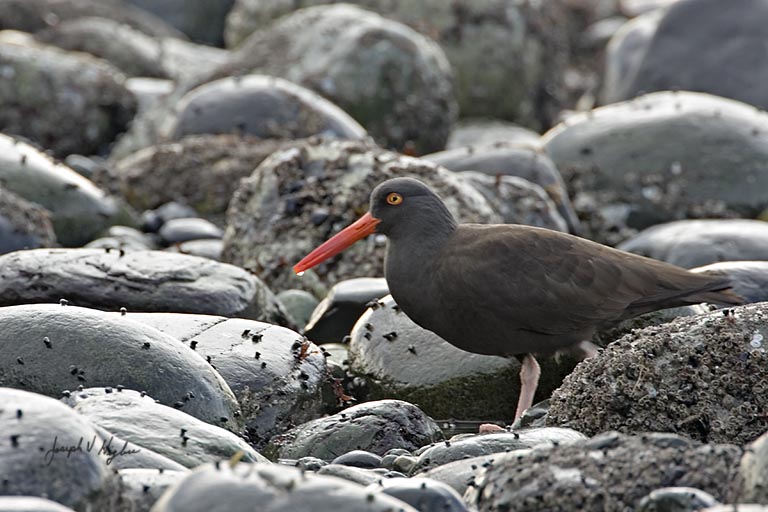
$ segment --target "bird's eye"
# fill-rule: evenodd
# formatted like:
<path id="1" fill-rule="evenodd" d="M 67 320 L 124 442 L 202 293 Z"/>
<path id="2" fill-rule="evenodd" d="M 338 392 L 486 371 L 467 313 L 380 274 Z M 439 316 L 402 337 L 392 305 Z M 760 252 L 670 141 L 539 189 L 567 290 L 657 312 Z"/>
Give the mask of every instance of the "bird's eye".
<path id="1" fill-rule="evenodd" d="M 387 203 L 391 205 L 398 205 L 402 203 L 403 201 L 403 197 L 399 194 L 395 192 L 393 192 L 387 195 L 386 199 Z"/>

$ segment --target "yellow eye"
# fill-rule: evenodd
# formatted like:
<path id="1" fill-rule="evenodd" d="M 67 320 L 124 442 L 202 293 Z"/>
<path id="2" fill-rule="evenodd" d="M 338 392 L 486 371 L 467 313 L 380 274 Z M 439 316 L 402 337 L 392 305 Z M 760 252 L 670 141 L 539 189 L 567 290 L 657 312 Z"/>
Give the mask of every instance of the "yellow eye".
<path id="1" fill-rule="evenodd" d="M 403 197 L 399 194 L 395 192 L 389 193 L 386 199 L 387 203 L 391 205 L 398 205 L 402 203 L 403 199 Z"/>

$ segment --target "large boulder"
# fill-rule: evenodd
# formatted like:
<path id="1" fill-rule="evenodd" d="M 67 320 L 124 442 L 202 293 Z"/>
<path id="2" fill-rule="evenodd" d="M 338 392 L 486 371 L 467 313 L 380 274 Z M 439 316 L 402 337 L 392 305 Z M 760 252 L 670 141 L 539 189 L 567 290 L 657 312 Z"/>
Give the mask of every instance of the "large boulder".
<path id="1" fill-rule="evenodd" d="M 40 249 L 15 252 L 0 256 L 0 267 L 3 277 L 0 281 L 0 306 L 30 303 L 56 302 L 63 298 L 75 305 L 115 311 L 124 308 L 129 311 L 193 313 L 250 318 L 286 325 L 289 321 L 277 299 L 259 278 L 238 267 L 195 256 L 160 251 L 93 249 Z"/>
<path id="2" fill-rule="evenodd" d="M 282 77 L 315 91 L 335 103 L 363 125 L 378 142 L 385 146 L 401 150 L 408 148 L 420 154 L 443 149 L 457 112 L 453 91 L 451 68 L 439 46 L 431 40 L 402 24 L 348 4 L 338 4 L 303 9 L 284 17 L 264 30 L 256 32 L 240 45 L 229 62 L 212 75 L 218 77 L 253 72 Z"/>
<path id="3" fill-rule="evenodd" d="M 132 215 L 113 198 L 89 180 L 62 163 L 57 162 L 35 147 L 16 138 L 0 134 L 0 178 L 4 188 L 27 201 L 36 203 L 44 207 L 49 211 L 58 242 L 66 246 L 80 246 L 97 237 L 100 233 L 111 225 L 119 223 L 129 224 L 133 222 Z"/>
<path id="4" fill-rule="evenodd" d="M 541 137 L 546 151 L 574 189 L 574 204 L 580 205 L 582 219 L 586 216 L 593 231 L 602 234 L 612 227 L 641 229 L 656 223 L 691 217 L 755 216 L 768 205 L 768 140 L 763 136 L 768 130 L 768 114 L 740 102 L 699 93 L 683 92 L 658 92 L 570 117 Z"/>
<path id="5" fill-rule="evenodd" d="M 24 136 L 51 150 L 60 158 L 72 153 L 88 154 L 105 153 L 118 134 L 124 131 L 136 112 L 137 106 L 135 98 L 125 86 L 125 76 L 105 61 L 80 53 L 71 52 L 25 40 L 15 41 L 2 40 L 0 44 L 0 65 L 5 71 L 0 87 L 0 130 L 6 133 Z"/>
<path id="6" fill-rule="evenodd" d="M 220 375 L 200 356 L 177 340 L 141 323 L 132 321 L 126 316 L 118 316 L 79 307 L 46 304 L 15 306 L 0 308 L 0 350 L 10 356 L 0 360 L 0 385 L 28 390 L 57 398 L 66 390 L 73 390 L 80 386 L 124 388 L 146 392 L 163 404 L 177 408 L 201 420 L 236 430 L 241 422 L 236 399 Z"/>
<path id="7" fill-rule="evenodd" d="M 552 396 L 548 424 L 574 428 L 589 435 L 609 430 L 631 433 L 651 431 L 680 433 L 702 441 L 744 444 L 755 439 L 768 429 L 768 367 L 766 363 L 765 338 L 768 334 L 765 320 L 768 316 L 768 303 L 758 303 L 706 314 L 680 318 L 668 323 L 636 331 L 611 344 L 598 355 L 579 364 Z"/>
<path id="8" fill-rule="evenodd" d="M 372 237 L 350 248 L 341 256 L 298 279 L 290 269 L 292 265 L 335 232 L 350 224 L 368 208 L 370 191 L 381 182 L 397 176 L 411 176 L 426 182 L 444 198 L 449 209 L 463 222 L 500 222 L 501 218 L 478 191 L 455 174 L 429 162 L 385 151 L 367 142 L 332 141 L 328 142 L 307 141 L 295 147 L 274 153 L 259 166 L 250 177 L 243 180 L 229 205 L 223 260 L 257 272 L 274 289 L 302 288 L 325 296 L 324 286 L 349 278 L 383 275 L 384 244 Z"/>
<path id="9" fill-rule="evenodd" d="M 444 51 L 456 75 L 456 93 L 462 116 L 492 116 L 515 120 L 520 124 L 537 129 L 549 127 L 565 101 L 565 76 L 562 71 L 567 63 L 569 51 L 568 31 L 572 18 L 563 1 L 519 2 L 507 0 L 461 0 L 450 2 L 442 0 L 401 1 L 379 0 L 355 0 L 350 2 L 405 24 L 435 40 Z M 301 7 L 334 3 L 330 0 L 300 0 L 289 2 L 265 2 L 258 0 L 237 0 L 228 18 L 227 42 L 231 47 L 240 44 L 255 30 L 267 28 L 276 18 Z"/>

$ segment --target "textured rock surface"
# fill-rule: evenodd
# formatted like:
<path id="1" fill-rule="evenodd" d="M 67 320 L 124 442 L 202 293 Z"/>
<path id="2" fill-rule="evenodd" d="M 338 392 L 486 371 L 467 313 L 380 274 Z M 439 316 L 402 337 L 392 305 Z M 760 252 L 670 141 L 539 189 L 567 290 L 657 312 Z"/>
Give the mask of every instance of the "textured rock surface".
<path id="1" fill-rule="evenodd" d="M 687 268 L 691 268 L 722 261 L 747 260 L 768 260 L 768 223 L 760 221 L 744 219 L 706 219 L 704 220 L 684 220 L 656 225 L 642 231 L 635 236 L 618 245 L 619 249 L 654 258 Z"/>
<path id="2" fill-rule="evenodd" d="M 123 132 L 136 111 L 136 100 L 125 87 L 125 76 L 105 61 L 82 54 L 66 52 L 54 47 L 29 43 L 2 41 L 0 45 L 0 66 L 4 71 L 4 78 L 0 86 L 0 130 L 6 133 L 24 136 L 42 145 L 61 157 L 72 153 L 89 154 L 105 152 L 118 133 Z M 45 104 L 48 108 L 40 109 Z"/>
<path id="3" fill-rule="evenodd" d="M 453 95 L 452 72 L 443 52 L 437 44 L 406 26 L 349 4 L 341 4 L 302 9 L 281 19 L 262 31 L 254 33 L 235 51 L 232 60 L 214 73 L 215 78 L 246 72 L 255 72 L 281 77 L 313 90 L 336 104 L 362 124 L 380 144 L 400 150 L 410 148 L 420 154 L 443 149 L 457 112 L 456 102 Z"/>
<path id="4" fill-rule="evenodd" d="M 176 338 L 210 361 L 232 390 L 240 403 L 249 442 L 259 449 L 272 436 L 296 424 L 319 417 L 325 409 L 322 393 L 327 374 L 325 358 L 316 345 L 308 342 L 297 333 L 286 328 L 250 320 L 225 318 L 212 316 L 147 313 L 129 315 L 135 320 L 149 325 Z"/>
<path id="5" fill-rule="evenodd" d="M 631 333 L 610 345 L 597 356 L 581 363 L 552 396 L 548 424 L 574 428 L 589 435 L 608 430 L 627 432 L 675 432 L 708 442 L 729 442 L 743 444 L 755 439 L 768 429 L 768 394 L 765 389 L 768 378 L 764 337 L 768 335 L 768 305 L 761 303 L 734 308 L 727 316 L 720 311 L 684 318 Z"/>
<path id="6" fill-rule="evenodd" d="M 118 478 L 119 505 L 115 512 L 149 512 L 151 508 L 167 489 L 185 476 L 186 471 L 170 471 L 166 470 L 162 472 L 150 469 L 124 469 L 119 471 Z"/>
<path id="7" fill-rule="evenodd" d="M 455 174 L 429 162 L 387 152 L 367 142 L 309 142 L 274 153 L 259 166 L 250 177 L 243 180 L 233 198 L 228 211 L 223 260 L 254 271 L 274 289 L 302 288 L 321 296 L 325 295 L 325 286 L 347 278 L 383 275 L 384 242 L 372 237 L 352 247 L 341 256 L 321 265 L 301 278 L 295 276 L 289 267 L 331 235 L 351 223 L 368 208 L 370 192 L 378 183 L 397 176 L 410 176 L 423 180 L 444 198 L 449 209 L 463 222 L 499 222 L 500 218 L 480 193 Z"/>
<path id="8" fill-rule="evenodd" d="M 14 138 L 0 134 L 0 178 L 5 189 L 28 201 L 35 202 L 49 210 L 58 241 L 65 246 L 77 246 L 87 243 L 112 224 L 133 222 L 131 216 L 112 198 L 90 181 L 63 164 L 58 163 L 33 146 Z"/>
<path id="9" fill-rule="evenodd" d="M 34 203 L 27 201 L 0 185 L 0 254 L 28 248 L 50 247 L 56 245 L 56 236 L 54 232 L 50 213 L 44 208 Z"/>
<path id="10" fill-rule="evenodd" d="M 710 494 L 695 488 L 689 487 L 664 487 L 651 492 L 638 503 L 637 508 L 638 512 L 692 512 L 717 505 L 718 501 Z"/>
<path id="11" fill-rule="evenodd" d="M 431 443 L 442 437 L 439 427 L 417 407 L 411 404 L 396 400 L 372 401 L 348 408 L 334 415 L 308 422 L 273 439 L 270 448 L 282 458 L 298 459 L 302 457 L 311 456 L 330 461 L 343 454 L 356 449 L 362 449 L 380 455 L 393 448 L 412 450 Z"/>
<path id="12" fill-rule="evenodd" d="M 567 28 L 572 23 L 564 2 L 511 2 L 507 0 L 462 0 L 451 2 L 440 0 L 405 1 L 375 0 L 356 0 L 350 2 L 406 24 L 436 41 L 445 52 L 456 75 L 456 92 L 462 115 L 503 117 L 537 129 L 549 126 L 564 102 L 564 78 L 562 72 L 568 58 L 569 46 Z M 264 2 L 257 0 L 237 0 L 228 18 L 227 40 L 229 45 L 235 46 L 257 28 L 264 28 L 275 18 L 300 7 L 333 3 L 329 0 L 301 0 L 290 2 Z"/>
<path id="13" fill-rule="evenodd" d="M 484 419 L 513 419 L 520 385 L 518 361 L 513 359 L 469 353 L 453 346 L 432 332 L 418 326 L 395 306 L 393 299 L 389 296 L 376 304 L 362 316 L 353 329 L 349 349 L 350 369 L 354 374 L 366 377 L 368 398 L 374 399 L 394 397 L 418 404 L 430 415 L 437 418 Z M 542 359 L 542 375 L 537 397 L 545 398 L 558 386 L 576 362 L 566 357 L 559 363 L 549 359 Z"/>
<path id="14" fill-rule="evenodd" d="M 514 452 L 498 456 L 464 498 L 482 512 L 495 510 L 592 510 L 621 511 L 633 508 L 637 502 L 654 489 L 667 486 L 689 486 L 703 490 L 722 500 L 730 495 L 729 485 L 736 473 L 741 451 L 738 447 L 726 444 L 714 445 L 701 444 L 673 434 L 650 434 L 642 436 L 626 436 L 611 431 L 586 441 L 570 445 L 535 449 L 527 453 Z"/>
<path id="15" fill-rule="evenodd" d="M 93 507 L 97 509 L 107 508 L 112 487 L 112 474 L 106 463 L 106 456 L 100 452 L 97 433 L 87 420 L 55 400 L 22 390 L 0 388 L 0 428 L 2 435 L 0 446 L 0 479 L 3 485 L 2 494 L 9 495 L 45 497 L 67 506 L 83 510 Z M 57 447 L 74 447 L 81 446 L 81 450 L 61 453 L 52 451 L 54 440 Z M 57 508 L 40 508 L 54 512 Z M 14 510 L 6 503 L 6 510 Z M 88 443 L 95 445 L 88 449 Z"/>
<path id="16" fill-rule="evenodd" d="M 542 137 L 546 151 L 563 174 L 572 190 L 574 205 L 593 232 L 604 239 L 609 228 L 619 229 L 626 226 L 641 229 L 656 223 L 684 218 L 755 216 L 768 205 L 768 140 L 763 136 L 768 130 L 768 115 L 746 104 L 699 93 L 681 92 L 661 92 L 643 96 L 631 101 L 606 106 L 587 113 L 572 116 Z"/>
<path id="17" fill-rule="evenodd" d="M 160 251 L 120 251 L 96 249 L 38 249 L 27 251 L 20 251 L 0 256 L 0 304 L 5 306 L 26 303 L 55 302 L 64 297 L 75 305 L 115 311 L 125 307 L 130 312 L 142 311 L 214 314 L 225 316 L 251 318 L 281 324 L 289 323 L 282 307 L 269 289 L 256 277 L 240 268 L 199 257 Z"/>
<path id="18" fill-rule="evenodd" d="M 65 389 L 73 390 L 82 385 L 144 390 L 162 404 L 180 407 L 183 411 L 204 421 L 236 430 L 241 420 L 234 414 L 238 411 L 237 401 L 226 383 L 200 356 L 171 337 L 129 318 L 72 306 L 41 304 L 0 308 L 0 350 L 12 356 L 0 360 L 0 385 L 28 390 L 58 398 Z"/>
<path id="19" fill-rule="evenodd" d="M 118 191 L 137 209 L 156 208 L 170 201 L 183 200 L 201 214 L 211 216 L 223 215 L 240 179 L 249 176 L 253 171 L 268 155 L 292 143 L 287 141 L 270 139 L 263 140 L 235 135 L 202 135 L 185 137 L 176 142 L 161 143 L 141 150 L 115 162 L 114 169 Z"/>
<path id="20" fill-rule="evenodd" d="M 72 393 L 68 401 L 75 411 L 83 415 L 91 421 L 124 440 L 162 455 L 188 468 L 193 468 L 201 464 L 229 458 L 239 451 L 243 453 L 241 460 L 245 462 L 268 462 L 265 458 L 248 445 L 244 440 L 227 430 L 204 422 L 182 411 L 185 407 L 176 408 L 156 403 L 154 398 L 129 389 L 119 390 L 112 388 L 88 388 L 80 392 Z"/>

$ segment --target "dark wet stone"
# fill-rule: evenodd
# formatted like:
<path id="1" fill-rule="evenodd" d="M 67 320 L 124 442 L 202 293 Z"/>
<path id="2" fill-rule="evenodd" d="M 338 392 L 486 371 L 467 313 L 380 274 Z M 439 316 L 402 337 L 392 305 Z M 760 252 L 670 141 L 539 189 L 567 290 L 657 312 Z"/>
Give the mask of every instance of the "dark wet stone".
<path id="1" fill-rule="evenodd" d="M 490 145 L 498 142 L 520 144 L 538 144 L 540 135 L 533 131 L 510 122 L 492 118 L 463 118 L 457 122 L 446 145 L 447 150 L 462 148 L 467 146 Z"/>
<path id="2" fill-rule="evenodd" d="M 167 406 L 157 403 L 150 394 L 142 395 L 139 391 L 96 388 L 88 388 L 83 391 L 73 393 L 68 401 L 73 405 L 74 410 L 121 439 L 164 456 L 188 468 L 193 468 L 201 464 L 229 458 L 238 452 L 242 452 L 242 462 L 266 462 L 268 461 L 238 436 L 227 430 L 200 420 L 184 412 L 187 403 L 198 398 L 186 396 L 180 405 Z M 112 443 L 112 447 L 121 447 L 116 443 Z"/>
<path id="3" fill-rule="evenodd" d="M 409 149 L 421 154 L 442 149 L 457 114 L 457 106 L 453 95 L 452 72 L 444 53 L 433 41 L 404 25 L 353 5 L 346 4 L 317 6 L 293 12 L 246 39 L 234 52 L 232 60 L 212 73 L 215 78 L 237 74 L 256 73 L 282 77 L 314 91 L 333 102 L 358 121 L 383 146 L 401 150 Z"/>
<path id="4" fill-rule="evenodd" d="M 4 106 L 0 113 L 0 128 L 5 133 L 24 136 L 38 143 L 62 157 L 70 153 L 91 154 L 105 152 L 118 133 L 123 132 L 136 112 L 136 100 L 124 85 L 124 76 L 106 62 L 80 53 L 66 52 L 51 46 L 2 41 L 0 45 L 0 65 L 4 71 L 4 86 L 0 91 L 0 102 Z M 57 98 L 52 108 L 40 109 L 40 104 L 50 104 L 52 98 Z M 65 89 L 71 96 L 64 100 L 60 95 Z M 36 112 L 30 119 L 29 112 Z M 26 94 L 17 94 L 22 89 Z"/>
<path id="5" fill-rule="evenodd" d="M 170 78 L 162 66 L 160 41 L 135 29 L 111 19 L 95 17 L 80 17 L 54 25 L 35 34 L 36 40 L 70 51 L 84 52 L 105 59 L 125 74 L 131 76 Z"/>
<path id="6" fill-rule="evenodd" d="M 557 168 L 550 158 L 542 152 L 537 140 L 532 143 L 505 142 L 499 141 L 482 145 L 461 147 L 427 155 L 423 157 L 453 171 L 476 171 L 487 174 L 495 178 L 502 176 L 513 176 L 521 178 L 540 186 L 557 206 L 557 210 L 569 226 L 569 231 L 576 233 L 580 231 L 579 221 L 570 202 L 565 184 Z M 512 216 L 505 218 L 505 223 L 519 223 L 528 224 L 522 216 L 517 220 Z M 551 228 L 553 224 L 551 223 L 540 226 Z M 510 202 L 515 202 L 516 198 L 512 198 Z M 501 182 L 500 177 L 495 183 Z"/>
<path id="7" fill-rule="evenodd" d="M 625 237 L 626 228 L 642 229 L 654 224 L 684 218 L 729 217 L 755 217 L 768 205 L 768 141 L 763 134 L 768 133 L 768 115 L 746 104 L 705 94 L 680 91 L 648 94 L 634 100 L 610 105 L 570 117 L 541 137 L 545 149 L 569 183 L 580 218 L 585 219 L 593 237 L 615 244 Z"/>
<path id="8" fill-rule="evenodd" d="M 319 301 L 310 293 L 306 291 L 297 289 L 288 289 L 280 292 L 276 295 L 285 308 L 286 311 L 294 321 L 295 325 L 304 326 L 309 322 L 313 312 L 317 306 Z"/>
<path id="9" fill-rule="evenodd" d="M 161 472 L 153 469 L 123 469 L 118 472 L 118 505 L 114 512 L 148 512 L 166 490 L 185 477 L 186 471 L 165 470 Z"/>
<path id="10" fill-rule="evenodd" d="M 223 36 L 225 19 L 235 0 L 124 0 L 124 2 L 134 5 L 160 18 L 188 36 L 191 40 L 209 45 L 222 46 L 224 41 Z"/>
<path id="11" fill-rule="evenodd" d="M 171 459 L 149 449 L 121 438 L 94 423 L 94 428 L 100 436 L 99 448 L 104 447 L 104 452 L 107 457 L 107 465 L 113 470 L 130 469 L 134 468 L 149 469 L 156 471 L 164 471 L 168 470 L 175 471 L 185 470 L 185 467 Z M 72 407 L 82 392 L 68 392 L 69 397 L 63 397 L 61 401 Z"/>
<path id="12" fill-rule="evenodd" d="M 444 52 L 456 76 L 456 94 L 462 116 L 494 116 L 512 120 L 537 129 L 549 126 L 565 101 L 563 69 L 568 59 L 569 43 L 566 28 L 571 25 L 571 17 L 563 2 L 513 2 L 501 1 L 479 2 L 468 0 L 449 2 L 441 0 L 423 0 L 419 2 L 392 2 L 388 0 L 356 0 L 355 4 L 407 25 L 436 41 Z M 266 28 L 278 17 L 302 7 L 332 3 L 328 0 L 302 0 L 295 2 L 269 3 L 258 0 L 237 0 L 228 18 L 226 37 L 229 47 L 238 45 L 256 29 Z M 526 56 L 510 60 L 509 55 Z"/>
<path id="13" fill-rule="evenodd" d="M 163 225 L 170 220 L 181 218 L 196 217 L 196 210 L 189 206 L 173 201 L 169 201 L 161 204 L 153 210 L 144 211 L 142 215 L 143 229 L 148 232 L 153 233 L 158 232 Z"/>
<path id="14" fill-rule="evenodd" d="M 768 431 L 759 437 L 745 448 L 745 452 L 741 460 L 739 470 L 738 491 L 739 501 L 745 502 L 764 503 L 768 503 Z"/>
<path id="15" fill-rule="evenodd" d="M 53 229 L 50 212 L 35 203 L 27 201 L 0 185 L 0 254 L 12 252 L 16 250 L 34 248 L 56 246 L 56 236 Z"/>
<path id="16" fill-rule="evenodd" d="M 545 228 L 563 232 L 569 232 L 569 226 L 559 212 L 557 207 L 542 187 L 525 179 L 514 176 L 493 176 L 482 172 L 470 171 L 462 171 L 461 176 L 474 186 L 502 216 L 503 223 L 510 224 L 521 224 Z"/>
<path id="17" fill-rule="evenodd" d="M 549 424 L 574 428 L 589 435 L 608 430 L 617 430 L 628 433 L 649 431 L 674 432 L 708 442 L 730 442 L 743 444 L 755 439 L 768 429 L 768 394 L 765 389 L 768 378 L 764 338 L 768 333 L 764 320 L 768 305 L 760 303 L 731 308 L 726 316 L 722 311 L 676 319 L 671 322 L 633 332 L 611 344 L 598 355 L 581 363 L 552 396 L 548 419 Z"/>
<path id="18" fill-rule="evenodd" d="M 317 419 L 299 426 L 273 439 L 269 448 L 279 454 L 281 458 L 300 458 L 306 456 L 313 456 L 329 461 L 352 450 L 366 450 L 376 454 L 382 454 L 392 448 L 415 449 L 435 441 L 442 436 L 438 426 L 416 406 L 397 400 L 383 400 L 363 403 L 346 409 L 334 415 Z"/>
<path id="19" fill-rule="evenodd" d="M 192 240 L 180 243 L 167 249 L 172 252 L 177 252 L 194 256 L 207 258 L 216 261 L 220 261 L 223 248 L 223 241 L 220 239 L 202 239 L 200 240 Z M 300 325 L 300 323 L 292 320 L 294 325 Z M 286 314 L 291 314 L 286 309 Z"/>
<path id="20" fill-rule="evenodd" d="M 659 446 L 646 442 L 645 437 L 619 435 L 608 448 L 598 449 L 590 447 L 590 441 L 551 447 L 540 447 L 525 453 L 500 454 L 465 495 L 465 502 L 483 512 L 494 510 L 599 510 L 616 511 L 633 509 L 639 501 L 651 491 L 660 487 L 685 486 L 698 488 L 722 500 L 731 494 L 730 483 L 735 475 L 741 452 L 739 447 L 728 444 L 704 444 L 693 441 L 684 446 Z M 615 433 L 609 433 L 603 435 L 614 437 Z"/>
<path id="21" fill-rule="evenodd" d="M 45 497 L 61 504 L 81 510 L 92 508 L 100 510 L 106 508 L 113 484 L 112 473 L 106 463 L 106 457 L 99 452 L 98 434 L 87 420 L 51 398 L 16 389 L 0 388 L 0 431 L 2 435 L 0 447 L 2 494 L 7 495 Z M 80 451 L 74 448 L 72 452 L 52 452 L 55 440 L 55 447 L 64 448 L 81 446 Z M 0 336 L 4 336 L 6 323 L 4 321 Z M 3 352 L 7 354 L 8 348 L 3 348 Z"/>
<path id="22" fill-rule="evenodd" d="M 80 246 L 95 238 L 101 232 L 109 226 L 118 223 L 131 223 L 131 216 L 112 198 L 90 181 L 63 164 L 57 163 L 51 158 L 31 145 L 14 138 L 0 134 L 0 177 L 4 188 L 27 201 L 37 203 L 49 211 L 58 242 L 66 246 Z"/>
<path id="23" fill-rule="evenodd" d="M 289 268 L 331 235 L 351 223 L 368 208 L 370 191 L 380 182 L 398 176 L 410 176 L 423 180 L 444 198 L 449 209 L 463 222 L 500 222 L 500 217 L 477 190 L 455 174 L 431 163 L 382 150 L 370 143 L 334 141 L 322 142 L 306 141 L 293 148 L 277 152 L 259 166 L 250 177 L 243 179 L 229 206 L 223 259 L 242 267 L 257 270 L 260 276 L 275 289 L 301 288 L 312 292 L 317 296 L 324 296 L 328 284 L 355 277 L 383 275 L 384 243 L 373 237 L 356 244 L 339 256 L 298 277 Z M 319 207 L 334 213 L 317 226 L 310 221 Z"/>
<path id="24" fill-rule="evenodd" d="M 223 235 L 222 230 L 212 223 L 204 219 L 194 217 L 190 218 L 182 218 L 169 220 L 163 224 L 159 231 L 159 234 L 163 242 L 167 245 L 172 245 L 192 240 L 211 239 L 221 239 Z"/>
<path id="25" fill-rule="evenodd" d="M 132 7 L 120 0 L 0 0 L 0 28 L 20 30 L 26 32 L 35 32 L 55 24 L 76 18 L 97 16 L 103 18 L 108 18 L 132 27 L 152 36 L 184 38 L 182 34 L 160 19 L 144 10 Z"/>
<path id="26" fill-rule="evenodd" d="M 718 501 L 710 494 L 695 488 L 687 487 L 667 487 L 652 491 L 637 504 L 637 512 L 692 512 L 717 505 Z"/>
<path id="27" fill-rule="evenodd" d="M 467 507 L 463 504 L 461 496 L 451 487 L 438 481 L 423 478 L 397 478 L 383 479 L 368 488 L 373 491 L 378 491 L 404 501 L 421 512 L 468 512 Z"/>
<path id="28" fill-rule="evenodd" d="M 298 333 L 275 325 L 243 319 L 227 319 L 211 316 L 147 313 L 128 315 L 133 319 L 147 324 L 179 340 L 210 361 L 232 390 L 239 401 L 248 439 L 254 447 L 261 448 L 271 436 L 284 431 L 291 426 L 320 416 L 325 407 L 322 392 L 327 373 L 325 359 L 317 346 L 304 340 Z"/>
<path id="29" fill-rule="evenodd" d="M 414 473 L 416 477 L 424 477 L 444 483 L 457 491 L 460 495 L 464 495 L 465 491 L 475 483 L 476 477 L 482 473 L 486 467 L 490 466 L 497 456 L 502 456 L 505 452 L 468 458 L 440 465 L 427 470 Z"/>
<path id="30" fill-rule="evenodd" d="M 375 454 L 362 450 L 353 450 L 333 459 L 330 463 L 335 464 L 355 467 L 367 469 L 372 469 L 380 466 L 382 458 Z"/>
<path id="31" fill-rule="evenodd" d="M 285 324 L 288 320 L 281 306 L 270 290 L 255 276 L 237 267 L 194 256 L 158 251 L 131 251 L 123 253 L 113 250 L 89 249 L 37 249 L 16 252 L 1 256 L 0 305 L 11 305 L 24 303 L 55 302 L 64 297 L 75 305 L 115 311 L 123 307 L 132 312 L 147 311 L 157 312 L 170 311 L 250 318 Z"/>
<path id="32" fill-rule="evenodd" d="M 222 507 L 228 510 L 252 510 L 255 502 L 264 512 L 314 512 L 320 510 L 331 510 L 339 512 L 390 512 L 394 510 L 405 512 L 417 512 L 414 508 L 390 496 L 369 492 L 363 487 L 339 478 L 314 474 L 286 466 L 271 464 L 232 464 L 225 462 L 214 465 L 204 465 L 191 472 L 170 491 L 163 495 L 153 508 L 153 512 L 206 512 Z"/>
<path id="33" fill-rule="evenodd" d="M 238 133 L 262 138 L 297 139 L 317 135 L 347 139 L 362 139 L 366 137 L 365 131 L 356 121 L 334 104 L 308 89 L 277 77 L 261 75 L 247 75 L 220 79 L 200 86 L 187 93 L 176 106 L 176 120 L 174 128 L 169 130 L 175 140 L 189 135 Z"/>
<path id="34" fill-rule="evenodd" d="M 721 261 L 748 260 L 768 260 L 768 223 L 756 220 L 740 219 L 707 219 L 705 220 L 684 220 L 652 226 L 620 244 L 617 248 L 672 263 L 687 269 Z"/>
<path id="35" fill-rule="evenodd" d="M 411 472 L 424 471 L 442 465 L 459 460 L 498 453 L 531 448 L 538 446 L 568 444 L 586 439 L 585 436 L 573 430 L 554 427 L 523 429 L 508 433 L 498 433 L 478 435 L 470 434 L 453 438 L 449 441 L 436 443 L 423 448 L 417 452 L 418 458 L 416 465 Z"/>
<path id="36" fill-rule="evenodd" d="M 370 302 L 375 301 L 389 294 L 388 287 L 385 278 L 368 278 L 364 277 L 344 280 L 334 285 L 324 299 L 317 305 L 304 329 L 304 334 L 309 338 L 318 343 L 326 343 L 341 342 L 345 336 L 349 335 L 354 325 L 367 308 Z"/>
<path id="37" fill-rule="evenodd" d="M 157 208 L 156 213 L 164 221 L 184 215 L 176 214 L 169 216 L 161 205 L 174 201 L 183 201 L 193 207 L 192 214 L 196 211 L 203 215 L 223 215 L 240 179 L 249 176 L 266 157 L 289 144 L 286 140 L 263 140 L 233 135 L 202 135 L 186 137 L 177 142 L 160 144 L 143 149 L 117 161 L 114 166 L 118 189 L 128 202 L 138 209 Z"/>
<path id="38" fill-rule="evenodd" d="M 123 386 L 127 389 L 143 390 L 162 403 L 171 406 L 181 401 L 183 411 L 206 422 L 222 425 L 222 418 L 228 419 L 224 426 L 236 430 L 241 420 L 234 414 L 238 409 L 237 402 L 229 387 L 204 359 L 174 339 L 148 326 L 130 320 L 128 316 L 114 315 L 78 307 L 47 304 L 0 307 L 0 350 L 14 356 L 0 359 L 0 385 L 23 389 L 58 398 L 63 388 L 73 390 L 80 386 Z"/>
<path id="39" fill-rule="evenodd" d="M 53 501 L 43 498 L 24 496 L 0 496 L 0 511 L 5 512 L 73 512 L 71 509 Z"/>
<path id="40" fill-rule="evenodd" d="M 673 89 L 706 92 L 718 96 L 740 100 L 764 109 L 768 107 L 768 96 L 764 86 L 768 78 L 768 56 L 759 42 L 768 37 L 768 6 L 761 0 L 740 0 L 737 9 L 723 9 L 723 4 L 716 0 L 695 0 L 674 3 L 663 12 L 652 35 L 643 45 L 643 57 L 627 67 L 624 78 L 605 94 L 607 101 L 618 101 L 648 92 Z M 740 77 L 735 82 L 731 77 Z"/>
<path id="41" fill-rule="evenodd" d="M 387 296 L 361 316 L 351 334 L 349 349 L 350 369 L 355 374 L 365 377 L 368 385 L 368 399 L 393 397 L 419 404 L 431 417 L 440 418 L 511 420 L 514 416 L 520 384 L 518 362 L 514 359 L 468 353 L 453 346 L 432 332 L 418 326 L 396 307 L 391 296 Z M 559 362 L 549 359 L 541 359 L 542 373 L 537 396 L 545 399 L 560 383 L 577 362 L 572 358 L 565 357 Z"/>
<path id="42" fill-rule="evenodd" d="M 748 303 L 768 301 L 768 261 L 724 261 L 690 269 L 691 271 L 709 274 L 724 274 L 729 277 L 735 293 L 744 298 Z"/>

